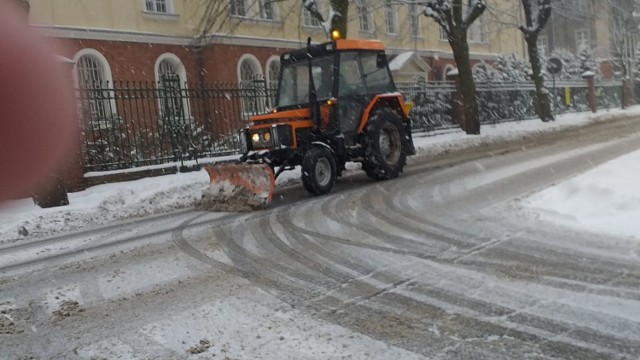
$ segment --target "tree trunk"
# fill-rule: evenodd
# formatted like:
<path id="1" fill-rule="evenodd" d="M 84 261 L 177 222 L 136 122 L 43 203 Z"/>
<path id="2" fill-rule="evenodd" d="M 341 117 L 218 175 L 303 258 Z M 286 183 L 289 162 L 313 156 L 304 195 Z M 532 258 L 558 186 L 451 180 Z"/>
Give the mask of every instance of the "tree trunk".
<path id="1" fill-rule="evenodd" d="M 478 115 L 478 104 L 476 94 L 476 87 L 473 77 L 472 68 L 470 62 L 469 49 L 466 37 L 466 29 L 462 30 L 458 30 L 450 36 L 449 40 L 457 67 L 458 67 L 459 77 L 463 98 L 464 107 L 465 123 L 464 129 L 466 133 L 476 135 L 480 134 L 480 123 Z"/>
<path id="2" fill-rule="evenodd" d="M 541 65 L 537 45 L 537 36 L 531 36 L 525 38 L 527 45 L 530 63 L 532 68 L 532 76 L 536 90 L 536 94 L 534 99 L 535 103 L 535 110 L 540 119 L 544 122 L 553 121 L 554 119 L 551 108 L 548 92 L 544 86 L 544 80 L 541 71 Z"/>

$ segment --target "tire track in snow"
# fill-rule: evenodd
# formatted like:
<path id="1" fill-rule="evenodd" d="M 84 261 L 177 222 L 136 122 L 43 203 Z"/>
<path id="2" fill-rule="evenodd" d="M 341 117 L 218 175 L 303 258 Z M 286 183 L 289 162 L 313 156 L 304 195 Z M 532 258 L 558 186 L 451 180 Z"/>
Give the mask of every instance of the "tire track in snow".
<path id="1" fill-rule="evenodd" d="M 547 172 L 546 164 L 530 169 L 508 169 L 526 155 L 519 154 L 518 159 L 503 157 L 472 166 L 450 169 L 440 182 L 433 184 L 417 180 L 410 176 L 346 194 L 317 198 L 298 208 L 278 209 L 276 216 L 265 216 L 243 223 L 244 228 L 219 234 L 224 240 L 225 250 L 252 279 L 259 279 L 259 273 L 273 269 L 286 276 L 300 271 L 310 291 L 289 300 L 321 310 L 318 314 L 335 322 L 393 343 L 400 343 L 399 335 L 368 326 L 363 317 L 382 326 L 386 321 L 394 326 L 419 329 L 414 335 L 403 333 L 409 343 L 417 341 L 416 336 L 429 339 L 428 350 L 441 350 L 445 357 L 451 349 L 484 351 L 481 347 L 494 342 L 549 357 L 616 358 L 639 352 L 636 333 L 606 328 L 609 324 L 588 321 L 591 319 L 608 319 L 631 330 L 637 322 L 618 319 L 592 309 L 562 303 L 563 294 L 580 299 L 588 299 L 592 305 L 606 305 L 606 299 L 588 296 L 561 284 L 541 281 L 542 277 L 536 273 L 541 267 L 553 269 L 558 278 L 584 277 L 585 282 L 593 281 L 594 269 L 603 279 L 614 275 L 605 260 L 597 258 L 590 264 L 581 264 L 584 260 L 561 249 L 545 254 L 549 249 L 538 244 L 528 231 L 515 226 L 504 229 L 485 226 L 482 212 L 473 215 L 473 209 L 483 210 L 497 200 L 508 199 L 532 188 L 531 175 L 540 176 L 540 183 L 546 184 L 568 175 Z M 452 186 L 446 179 L 471 179 L 480 173 L 499 173 L 505 169 L 508 176 L 499 177 L 497 182 L 468 187 L 462 181 Z M 431 333 L 429 326 L 437 326 L 441 335 L 450 337 L 443 348 L 435 344 L 438 336 L 424 336 Z M 425 201 L 438 195 L 437 203 L 415 200 L 415 192 L 427 186 Z M 451 268 L 431 276 L 423 263 Z M 375 259 L 398 262 L 396 267 L 372 267 Z M 424 272 L 409 272 L 400 265 L 407 259 L 414 259 L 412 264 Z M 573 318 L 557 318 L 552 315 L 554 311 L 568 314 L 571 309 Z M 541 288 L 528 288 L 522 293 L 515 291 L 524 284 L 534 284 Z M 567 174 L 580 172 L 584 166 L 568 167 Z M 481 290 L 488 282 L 489 290 L 501 289 L 498 293 Z M 475 195 L 483 191 L 495 194 L 491 197 Z M 471 205 L 471 210 L 459 214 L 464 205 Z M 514 184 L 498 191 L 499 183 Z M 534 301 L 526 305 L 519 303 L 528 297 Z M 320 294 L 328 297 L 310 298 L 308 294 Z M 348 205 L 353 204 L 358 208 L 351 212 Z M 539 152 L 556 151 L 557 146 Z M 439 241 L 441 248 L 430 246 Z M 521 246 L 532 240 L 531 246 Z"/>

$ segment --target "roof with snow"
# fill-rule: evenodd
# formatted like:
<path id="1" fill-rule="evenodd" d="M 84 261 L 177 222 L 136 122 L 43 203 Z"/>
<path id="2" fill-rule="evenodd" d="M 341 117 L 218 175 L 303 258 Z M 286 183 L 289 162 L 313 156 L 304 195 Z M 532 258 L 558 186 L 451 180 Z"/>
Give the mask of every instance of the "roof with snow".
<path id="1" fill-rule="evenodd" d="M 427 73 L 431 70 L 427 63 L 417 54 L 411 51 L 412 52 L 404 52 L 394 57 L 389 63 L 389 68 L 394 74 L 394 78 L 400 76 L 397 80 L 406 81 L 412 80 L 416 77 L 425 77 Z M 401 78 L 406 77 L 406 80 Z"/>
<path id="2" fill-rule="evenodd" d="M 412 62 L 419 66 L 423 71 L 428 71 L 430 68 L 424 60 L 414 52 L 410 51 L 411 52 L 404 52 L 400 54 L 395 57 L 390 61 L 389 66 L 391 71 L 399 71 L 405 67 Z"/>

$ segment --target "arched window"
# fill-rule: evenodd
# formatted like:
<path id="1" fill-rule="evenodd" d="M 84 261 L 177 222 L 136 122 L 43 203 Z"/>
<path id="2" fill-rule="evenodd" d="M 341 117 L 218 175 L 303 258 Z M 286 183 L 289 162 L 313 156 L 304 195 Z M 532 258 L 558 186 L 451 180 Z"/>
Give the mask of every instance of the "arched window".
<path id="1" fill-rule="evenodd" d="M 457 70 L 453 65 L 447 64 L 444 69 L 443 74 L 444 74 L 444 78 L 446 81 L 450 81 L 452 80 L 452 76 L 457 76 Z"/>
<path id="2" fill-rule="evenodd" d="M 94 128 L 109 128 L 117 126 L 113 121 L 116 113 L 115 100 L 112 90 L 113 87 L 110 68 L 106 59 L 102 54 L 95 50 L 91 49 L 84 49 L 76 54 L 74 58 L 75 64 L 75 78 L 77 85 L 81 90 L 81 95 L 83 99 L 83 105 L 88 116 L 91 124 Z"/>
<path id="3" fill-rule="evenodd" d="M 99 60 L 95 56 L 89 55 L 82 55 L 77 61 L 76 71 L 77 71 L 78 80 L 81 85 L 98 85 L 102 86 L 105 85 L 105 72 L 103 67 Z"/>
<path id="4" fill-rule="evenodd" d="M 251 54 L 247 54 L 242 56 L 238 64 L 238 72 L 239 86 L 241 90 L 243 114 L 246 119 L 249 116 L 265 112 L 267 107 L 268 98 L 265 89 L 265 80 L 263 76 L 260 64 L 257 58 Z"/>
<path id="5" fill-rule="evenodd" d="M 360 32 L 367 33 L 372 33 L 374 29 L 373 26 L 373 20 L 371 10 L 371 8 L 368 3 L 368 0 L 356 0 L 356 9 L 358 14 L 359 22 L 359 26 Z"/>
<path id="6" fill-rule="evenodd" d="M 268 62 L 267 69 L 266 73 L 267 73 L 266 85 L 269 98 L 272 107 L 274 107 L 276 103 L 277 88 L 279 79 L 280 71 L 280 61 L 279 57 L 275 56 L 270 58 Z"/>
<path id="7" fill-rule="evenodd" d="M 185 93 L 186 73 L 184 66 L 178 57 L 172 54 L 162 54 L 156 62 L 156 77 L 159 94 L 160 113 L 163 119 L 171 119 L 184 118 L 189 116 L 188 98 Z"/>
<path id="8" fill-rule="evenodd" d="M 251 56 L 246 55 L 240 60 L 239 71 L 239 78 L 242 88 L 247 88 L 252 86 L 253 82 L 260 79 L 261 71 L 260 66 L 258 60 Z"/>

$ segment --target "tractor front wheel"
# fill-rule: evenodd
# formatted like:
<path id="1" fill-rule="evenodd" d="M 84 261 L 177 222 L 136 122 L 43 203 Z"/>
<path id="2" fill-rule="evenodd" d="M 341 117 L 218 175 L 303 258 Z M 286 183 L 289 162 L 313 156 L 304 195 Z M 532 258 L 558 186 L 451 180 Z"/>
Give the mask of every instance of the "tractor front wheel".
<path id="1" fill-rule="evenodd" d="M 407 156 L 405 142 L 407 137 L 406 130 L 399 115 L 389 109 L 382 109 L 372 116 L 369 120 L 367 125 L 365 134 L 366 138 L 365 155 L 366 159 L 362 165 L 363 169 L 369 177 L 378 180 L 392 179 L 398 177 L 406 163 Z"/>
<path id="2" fill-rule="evenodd" d="M 307 191 L 313 195 L 322 195 L 328 193 L 332 188 L 336 178 L 336 161 L 332 151 L 325 147 L 321 146 L 314 146 L 308 150 L 304 156 L 302 164 L 302 179 L 303 185 Z"/>

